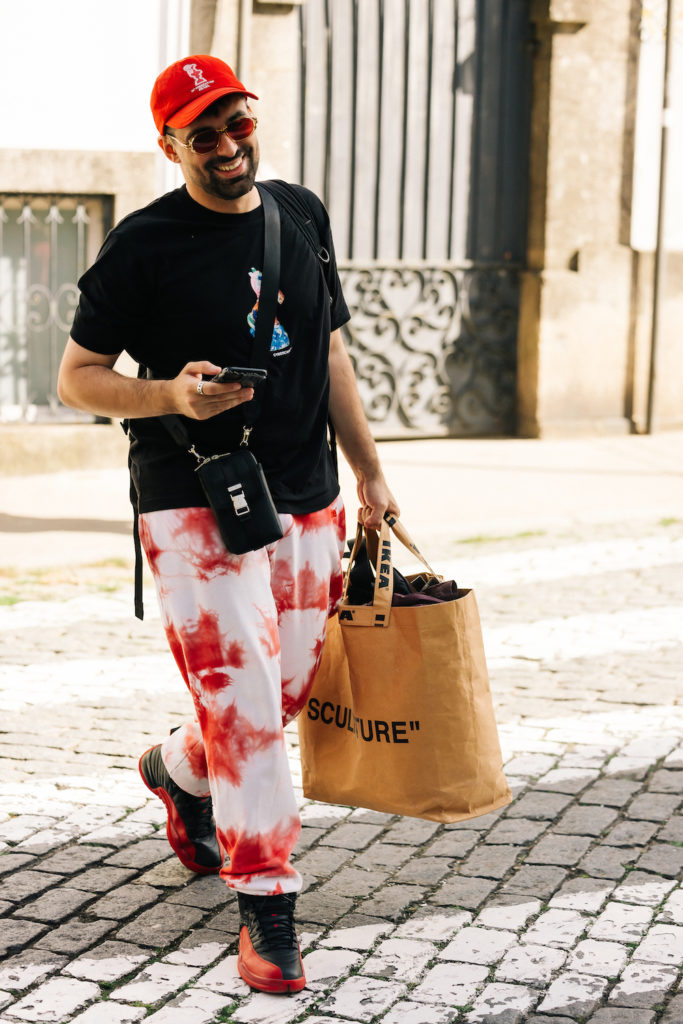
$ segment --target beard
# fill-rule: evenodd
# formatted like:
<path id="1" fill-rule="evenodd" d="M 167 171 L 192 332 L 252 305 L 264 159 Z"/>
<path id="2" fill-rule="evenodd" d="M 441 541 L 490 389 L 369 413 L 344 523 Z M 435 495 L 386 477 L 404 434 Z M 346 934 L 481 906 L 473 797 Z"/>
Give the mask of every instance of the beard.
<path id="1" fill-rule="evenodd" d="M 227 161 L 218 157 L 205 166 L 200 184 L 205 192 L 219 199 L 229 200 L 236 199 L 250 192 L 254 186 L 259 156 L 258 152 L 250 149 L 240 154 L 244 161 L 244 171 L 239 177 L 232 179 L 224 179 L 216 172 L 216 168 Z"/>

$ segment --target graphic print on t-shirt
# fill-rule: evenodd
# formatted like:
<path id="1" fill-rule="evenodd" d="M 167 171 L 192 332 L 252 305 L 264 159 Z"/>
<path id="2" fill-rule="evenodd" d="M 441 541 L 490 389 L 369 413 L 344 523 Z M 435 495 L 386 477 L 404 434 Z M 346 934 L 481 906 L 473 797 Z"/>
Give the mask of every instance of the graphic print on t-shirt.
<path id="1" fill-rule="evenodd" d="M 250 329 L 250 334 L 255 338 L 255 327 L 258 311 L 262 276 L 262 272 L 253 267 L 249 272 L 250 282 L 252 289 L 257 296 L 257 300 L 247 318 Z M 274 322 L 274 326 L 270 350 L 277 355 L 283 355 L 291 350 L 291 343 L 287 333 L 276 318 Z M 278 304 L 282 304 L 284 300 L 284 294 L 278 290 Z"/>

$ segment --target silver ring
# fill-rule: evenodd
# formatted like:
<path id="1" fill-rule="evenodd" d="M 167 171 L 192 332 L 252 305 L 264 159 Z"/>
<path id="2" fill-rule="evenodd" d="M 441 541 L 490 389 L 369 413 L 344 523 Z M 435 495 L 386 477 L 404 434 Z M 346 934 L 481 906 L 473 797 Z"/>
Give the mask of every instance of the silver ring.
<path id="1" fill-rule="evenodd" d="M 196 389 L 198 393 L 199 394 L 203 396 L 204 396 L 204 392 L 203 389 L 204 385 L 204 381 L 200 380 L 198 384 Z"/>

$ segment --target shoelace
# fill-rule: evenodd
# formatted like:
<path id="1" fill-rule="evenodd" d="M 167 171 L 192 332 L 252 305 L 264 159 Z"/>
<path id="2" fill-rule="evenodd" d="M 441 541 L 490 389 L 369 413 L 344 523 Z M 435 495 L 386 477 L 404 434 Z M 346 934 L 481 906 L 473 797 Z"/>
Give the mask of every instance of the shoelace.
<path id="1" fill-rule="evenodd" d="M 190 796 L 189 800 L 183 800 L 183 806 L 181 814 L 187 826 L 189 825 L 192 833 L 197 839 L 210 835 L 215 832 L 215 824 L 213 820 L 212 803 L 210 796 L 202 798 Z"/>
<path id="2" fill-rule="evenodd" d="M 271 948 L 290 948 L 297 942 L 293 916 L 293 907 L 288 903 L 283 906 L 282 896 L 278 899 L 265 898 L 259 904 L 253 903 L 251 907 L 257 920 L 264 939 Z"/>

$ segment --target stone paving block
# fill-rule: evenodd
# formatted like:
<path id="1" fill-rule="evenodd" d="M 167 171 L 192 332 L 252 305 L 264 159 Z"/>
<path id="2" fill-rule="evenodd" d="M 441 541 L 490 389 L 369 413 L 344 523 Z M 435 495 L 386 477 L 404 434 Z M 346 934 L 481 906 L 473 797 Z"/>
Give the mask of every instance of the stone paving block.
<path id="1" fill-rule="evenodd" d="M 449 963 L 432 967 L 423 980 L 410 994 L 412 999 L 418 1002 L 432 1003 L 453 1008 L 467 1006 L 484 986 L 489 973 L 488 966 L 460 963 Z"/>
<path id="2" fill-rule="evenodd" d="M 327 846 L 354 851 L 362 851 L 383 831 L 384 826 L 358 823 L 342 823 L 327 833 L 320 842 L 322 846 Z"/>
<path id="3" fill-rule="evenodd" d="M 593 849 L 584 857 L 579 866 L 585 872 L 594 877 L 611 879 L 618 882 L 626 872 L 628 865 L 633 863 L 639 855 L 640 849 L 601 844 Z"/>
<path id="4" fill-rule="evenodd" d="M 453 1024 L 453 1013 L 449 1008 L 407 1001 L 402 1002 L 387 1013 L 382 1019 L 382 1024 Z M 334 1021 L 330 1018 L 316 1018 L 312 1017 L 306 1019 L 306 1024 L 342 1024 L 341 1020 Z"/>
<path id="5" fill-rule="evenodd" d="M 131 883 L 169 888 L 181 889 L 198 876 L 187 868 L 175 856 L 154 865 L 133 879 Z"/>
<path id="6" fill-rule="evenodd" d="M 113 930 L 118 922 L 107 920 L 99 920 L 85 923 L 77 920 L 72 920 L 54 929 L 51 929 L 39 939 L 36 945 L 41 948 L 68 955 L 77 955 L 95 944 L 105 935 Z"/>
<path id="7" fill-rule="evenodd" d="M 575 1024 L 574 1020 L 564 1016 L 550 1016 L 534 1014 L 527 1018 L 528 1024 Z"/>
<path id="8" fill-rule="evenodd" d="M 76 846 L 72 845 L 47 858 L 36 863 L 35 870 L 42 870 L 63 875 L 72 875 L 80 872 L 111 853 L 106 847 L 88 846 Z"/>
<path id="9" fill-rule="evenodd" d="M 318 1008 L 324 1013 L 328 1012 L 349 1018 L 355 1022 L 368 1022 L 384 1011 L 405 993 L 405 986 L 394 982 L 389 982 L 367 977 L 353 977 L 343 982 Z"/>
<path id="10" fill-rule="evenodd" d="M 238 999 L 248 996 L 252 991 L 242 979 L 237 970 L 237 955 L 229 955 L 221 960 L 198 978 L 195 987 L 207 989 L 218 994 Z"/>
<path id="11" fill-rule="evenodd" d="M 201 909 L 163 902 L 144 912 L 118 931 L 117 938 L 122 941 L 131 941 L 147 947 L 166 948 L 173 943 L 203 918 Z"/>
<path id="12" fill-rule="evenodd" d="M 151 1024 L 209 1024 L 213 1020 L 215 1015 L 211 1012 L 195 1008 L 183 1007 L 174 1007 L 166 1005 L 156 1012 L 145 1018 Z"/>
<path id="13" fill-rule="evenodd" d="M 504 768 L 506 775 L 527 776 L 533 778 L 537 778 L 549 772 L 555 765 L 557 761 L 556 757 L 545 754 L 523 754 L 514 757 L 505 763 Z"/>
<path id="14" fill-rule="evenodd" d="M 498 983 L 492 983 L 487 985 L 475 1000 L 471 1011 L 467 1013 L 464 1019 L 469 1024 L 487 1024 L 494 1021 L 498 1024 L 518 1024 L 527 1019 L 527 1013 L 538 1000 L 538 993 L 521 985 L 514 985 Z"/>
<path id="15" fill-rule="evenodd" d="M 577 911 L 561 909 L 550 909 L 538 917 L 522 936 L 523 942 L 549 947 L 571 948 L 586 929 L 589 920 Z"/>
<path id="16" fill-rule="evenodd" d="M 645 961 L 668 965 L 679 966 L 683 960 L 683 927 L 665 924 L 655 924 L 645 936 L 633 954 L 633 961 Z"/>
<path id="17" fill-rule="evenodd" d="M 598 804 L 620 808 L 624 806 L 641 788 L 641 783 L 635 780 L 614 778 L 600 778 L 580 796 L 580 804 Z"/>
<path id="18" fill-rule="evenodd" d="M 589 930 L 588 934 L 591 939 L 603 939 L 619 942 L 638 942 L 651 922 L 653 913 L 650 908 L 640 905 L 632 905 L 616 902 L 610 902 L 604 909 Z"/>
<path id="19" fill-rule="evenodd" d="M 428 856 L 439 857 L 460 858 L 466 856 L 481 839 L 479 832 L 472 830 L 452 830 L 444 832 L 428 845 L 427 850 Z"/>
<path id="20" fill-rule="evenodd" d="M 414 885 L 389 884 L 384 888 L 376 892 L 374 896 L 364 901 L 362 907 L 363 913 L 370 916 L 375 916 L 391 921 L 395 921 L 399 918 L 412 906 L 417 906 L 423 901 L 426 888 Z"/>
<path id="21" fill-rule="evenodd" d="M 586 1017 L 596 1009 L 608 985 L 607 979 L 584 973 L 566 971 L 559 975 L 551 984 L 537 1008 L 540 1013 L 546 1012 L 552 1014 L 571 1013 L 573 1019 Z"/>
<path id="22" fill-rule="evenodd" d="M 237 936 L 239 933 L 239 912 L 236 904 L 231 902 L 224 909 L 213 916 L 208 923 L 210 928 L 220 933 L 224 941 L 226 936 Z"/>
<path id="23" fill-rule="evenodd" d="M 387 882 L 388 872 L 379 870 L 363 869 L 356 867 L 345 867 L 335 873 L 316 891 L 351 897 L 367 897 Z"/>
<path id="24" fill-rule="evenodd" d="M 183 945 L 177 950 L 163 957 L 163 962 L 173 964 L 206 968 L 223 956 L 228 948 L 227 943 L 216 940 L 212 941 L 203 940 L 192 945 Z M 188 938 L 195 939 L 198 932 L 194 932 Z"/>
<path id="25" fill-rule="evenodd" d="M 507 894 L 521 894 L 535 896 L 544 900 L 548 899 L 561 885 L 567 875 L 567 871 L 562 868 L 554 866 L 546 866 L 524 865 L 518 869 L 505 883 L 502 891 Z"/>
<path id="26" fill-rule="evenodd" d="M 657 877 L 648 873 L 634 870 L 630 872 L 626 880 L 616 887 L 613 894 L 615 899 L 628 903 L 640 904 L 648 906 L 657 906 L 664 901 L 667 896 L 675 886 L 675 882 Z"/>
<path id="27" fill-rule="evenodd" d="M 343 978 L 347 977 L 358 964 L 362 956 L 360 952 L 343 949 L 316 949 L 304 957 L 304 966 L 306 978 L 306 989 L 317 992 L 324 992 L 336 986 Z"/>
<path id="28" fill-rule="evenodd" d="M 629 817 L 638 820 L 659 821 L 666 822 L 678 808 L 683 800 L 683 794 L 672 795 L 648 792 L 636 797 L 628 808 L 626 813 Z"/>
<path id="29" fill-rule="evenodd" d="M 567 958 L 567 953 L 562 949 L 528 943 L 508 950 L 495 972 L 496 981 L 527 984 L 539 988 L 548 984 L 553 974 L 563 966 Z"/>
<path id="30" fill-rule="evenodd" d="M 451 831 L 474 830 L 479 832 L 480 834 L 489 830 L 498 820 L 507 808 L 502 808 L 483 815 L 479 815 L 472 818 L 464 819 L 458 822 L 450 823 L 441 826 L 445 832 Z"/>
<path id="31" fill-rule="evenodd" d="M 679 888 L 672 892 L 657 917 L 657 922 L 683 925 L 683 889 Z"/>
<path id="32" fill-rule="evenodd" d="M 97 917 L 104 917 L 118 921 L 122 921 L 143 908 L 163 897 L 162 890 L 145 885 L 137 884 L 128 884 L 114 890 L 91 905 L 88 909 L 87 914 Z"/>
<path id="33" fill-rule="evenodd" d="M 472 926 L 463 928 L 455 937 L 439 954 L 439 959 L 475 964 L 494 964 L 501 960 L 507 950 L 516 943 L 517 938 L 514 932 L 497 929 L 492 929 Z"/>
<path id="34" fill-rule="evenodd" d="M 62 886 L 48 892 L 15 911 L 14 917 L 44 922 L 50 924 L 61 921 L 73 914 L 93 899 L 93 894 L 76 889 L 72 889 L 67 886 Z"/>
<path id="35" fill-rule="evenodd" d="M 528 818 L 533 820 L 538 819 L 550 821 L 558 817 L 571 802 L 571 797 L 567 795 L 535 791 L 527 793 L 510 807 L 506 809 L 506 818 Z"/>
<path id="36" fill-rule="evenodd" d="M 483 908 L 473 923 L 477 926 L 506 929 L 517 932 L 523 928 L 531 917 L 535 917 L 540 912 L 542 905 L 541 900 L 519 896 L 501 896 L 493 899 L 485 908 Z"/>
<path id="37" fill-rule="evenodd" d="M 330 948 L 341 948 L 362 951 L 368 951 L 374 946 L 378 939 L 392 929 L 392 925 L 388 922 L 377 922 L 373 924 L 361 925 L 354 927 L 338 927 L 332 930 L 327 937 L 320 941 L 320 946 Z"/>
<path id="38" fill-rule="evenodd" d="M 68 881 L 69 887 L 79 889 L 93 893 L 108 892 L 135 876 L 135 870 L 130 868 L 96 867 L 70 877 Z"/>
<path id="39" fill-rule="evenodd" d="M 18 868 L 27 866 L 29 864 L 37 862 L 37 858 L 30 854 L 8 853 L 3 852 L 0 856 L 0 876 L 16 871 Z"/>
<path id="40" fill-rule="evenodd" d="M 617 755 L 608 761 L 603 770 L 604 774 L 609 777 L 623 777 L 638 780 L 643 780 L 651 766 L 652 763 L 649 758 L 627 756 L 625 755 Z"/>
<path id="41" fill-rule="evenodd" d="M 639 869 L 672 878 L 680 878 L 683 870 L 683 848 L 669 844 L 657 843 L 643 853 L 636 865 Z"/>
<path id="42" fill-rule="evenodd" d="M 330 893 L 323 893 L 319 890 L 312 892 L 306 892 L 297 899 L 297 916 L 299 920 L 310 921 L 319 924 L 333 924 L 353 907 L 353 900 Z"/>
<path id="43" fill-rule="evenodd" d="M 108 1001 L 95 1004 L 71 1020 L 70 1024 L 132 1024 L 143 1019 L 147 1012 L 145 1008 L 120 1005 Z"/>
<path id="44" fill-rule="evenodd" d="M 406 844 L 413 847 L 420 846 L 432 839 L 441 828 L 438 823 L 416 818 L 401 817 L 392 824 L 381 838 L 384 843 Z"/>
<path id="45" fill-rule="evenodd" d="M 205 989 L 190 986 L 167 1004 L 169 1008 L 179 1008 L 187 1010 L 200 1010 L 208 1014 L 210 1022 L 216 1019 L 216 1015 L 229 1008 L 235 1008 L 237 1004 L 231 997 L 223 996 Z"/>
<path id="46" fill-rule="evenodd" d="M 230 1021 L 236 1021 L 240 1024 L 288 1024 L 299 1019 L 309 1005 L 320 997 L 315 993 L 303 990 L 290 999 L 285 999 L 280 995 L 269 995 L 261 992 L 252 994 L 248 999 L 231 1014 Z M 185 1024 L 183 1020 L 178 1020 L 176 1024 Z"/>
<path id="47" fill-rule="evenodd" d="M 434 894 L 429 898 L 429 902 L 441 906 L 456 906 L 471 910 L 477 910 L 499 883 L 494 879 L 455 877 L 444 882 Z"/>
<path id="48" fill-rule="evenodd" d="M 643 821 L 626 820 L 617 822 L 601 840 L 603 845 L 608 845 L 629 847 L 646 846 L 658 830 L 658 824 Z M 660 834 L 659 838 L 666 838 Z"/>
<path id="49" fill-rule="evenodd" d="M 549 771 L 537 780 L 534 787 L 535 791 L 549 791 L 574 795 L 578 794 L 598 778 L 600 774 L 598 770 L 574 767 L 558 767 Z"/>
<path id="50" fill-rule="evenodd" d="M 213 910 L 223 906 L 229 902 L 236 904 L 236 896 L 227 887 L 224 881 L 215 875 L 200 876 L 194 875 L 192 881 L 179 891 L 171 894 L 167 897 L 169 903 L 176 903 L 198 907 L 207 910 Z"/>
<path id="51" fill-rule="evenodd" d="M 336 872 L 349 860 L 351 855 L 348 850 L 320 846 L 309 852 L 297 860 L 297 869 L 303 874 L 323 878 L 330 876 Z M 368 867 L 376 867 L 377 863 L 370 863 Z M 402 856 L 401 860 L 406 859 Z M 373 851 L 377 848 L 373 847 Z"/>
<path id="52" fill-rule="evenodd" d="M 659 831 L 657 837 L 661 841 L 683 843 L 683 815 L 673 815 Z M 4 858 L 0 858 L 0 865 L 1 863 Z"/>
<path id="53" fill-rule="evenodd" d="M 582 836 L 598 836 L 610 826 L 618 816 L 618 811 L 614 808 L 598 805 L 582 804 L 574 806 L 567 810 L 553 827 L 554 831 L 563 834 L 568 834 Z"/>
<path id="54" fill-rule="evenodd" d="M 30 898 L 34 897 L 48 889 L 65 881 L 64 876 L 35 870 L 23 870 L 15 873 L 0 885 L 0 899 L 6 900 L 12 903 L 21 903 Z"/>
<path id="55" fill-rule="evenodd" d="M 434 885 L 443 879 L 452 870 L 450 862 L 445 858 L 416 855 L 409 860 L 395 875 L 393 880 L 397 883 L 420 884 L 429 886 Z"/>
<path id="56" fill-rule="evenodd" d="M 116 981 L 136 971 L 149 957 L 149 952 L 135 945 L 113 941 L 107 941 L 75 959 L 63 969 L 63 973 L 84 980 L 109 983 Z"/>
<path id="57" fill-rule="evenodd" d="M 106 864 L 110 866 L 132 867 L 138 869 L 146 868 L 169 858 L 175 856 L 171 848 L 167 843 L 152 839 L 145 839 L 130 845 L 107 859 Z"/>
<path id="58" fill-rule="evenodd" d="M 393 935 L 396 938 L 423 939 L 435 942 L 443 942 L 451 938 L 462 928 L 471 923 L 473 915 L 466 911 L 456 911 L 449 913 L 442 913 L 433 908 L 423 906 L 417 909 L 413 915 L 394 930 Z"/>
<path id="59" fill-rule="evenodd" d="M 320 828 L 302 827 L 298 840 L 292 855 L 292 859 L 295 860 L 300 856 L 319 840 L 324 835 L 325 830 Z"/>
<path id="60" fill-rule="evenodd" d="M 26 920 L 3 919 L 0 934 L 0 955 L 4 957 L 10 953 L 20 950 L 46 931 L 48 926 L 40 923 Z"/>
<path id="61" fill-rule="evenodd" d="M 683 994 L 675 997 L 669 1004 L 661 1020 L 660 1024 L 683 1024 Z"/>
<path id="62" fill-rule="evenodd" d="M 514 819 L 504 819 L 498 822 L 485 838 L 484 842 L 488 844 L 515 845 L 526 845 L 535 841 L 545 830 L 548 826 L 547 821 L 537 821 L 521 818 Z"/>
<path id="63" fill-rule="evenodd" d="M 96 999 L 100 997 L 100 988 L 95 984 L 68 978 L 54 978 L 45 982 L 6 1011 L 7 1016 L 25 1021 L 46 1022 L 44 1024 L 61 1024 L 65 1019 Z"/>
<path id="64" fill-rule="evenodd" d="M 549 834 L 543 837 L 527 854 L 525 863 L 534 864 L 544 864 L 569 866 L 575 864 L 585 853 L 593 839 L 581 836 Z"/>
<path id="65" fill-rule="evenodd" d="M 520 853 L 519 848 L 515 846 L 489 845 L 483 845 L 470 854 L 467 858 L 458 868 L 458 873 L 462 875 L 502 879 L 512 867 Z"/>
<path id="66" fill-rule="evenodd" d="M 659 769 L 653 773 L 648 782 L 648 788 L 651 792 L 676 794 L 680 796 L 683 791 L 683 771 L 670 769 Z"/>
<path id="67" fill-rule="evenodd" d="M 39 950 L 25 950 L 0 964 L 0 990 L 8 990 L 15 993 L 24 991 L 39 981 L 58 971 L 67 962 L 67 958 Z"/>
<path id="68" fill-rule="evenodd" d="M 654 1012 L 645 1011 L 641 1009 L 607 1008 L 602 1008 L 598 1009 L 587 1024 L 652 1024 L 655 1016 Z"/>
<path id="69" fill-rule="evenodd" d="M 361 968 L 360 974 L 383 978 L 387 980 L 396 980 L 410 983 L 418 981 L 424 969 L 430 961 L 436 957 L 438 952 L 437 946 L 423 939 L 391 938 L 381 942 L 379 946 Z"/>
<path id="70" fill-rule="evenodd" d="M 592 877 L 579 877 L 568 880 L 552 898 L 549 903 L 550 908 L 566 909 L 582 911 L 589 913 L 597 913 L 614 889 L 614 884 L 606 880 Z"/>
<path id="71" fill-rule="evenodd" d="M 55 824 L 57 819 L 46 815 L 24 814 L 19 814 L 0 823 L 0 839 L 10 843 L 18 843 L 38 831 Z M 2 751 L 3 759 L 6 755 L 6 751 Z"/>
<path id="72" fill-rule="evenodd" d="M 157 1004 L 195 979 L 200 972 L 200 968 L 158 962 L 151 964 L 145 968 L 129 982 L 120 987 L 113 989 L 110 993 L 110 1000 L 133 1003 L 143 1003 L 149 1006 Z"/>
<path id="73" fill-rule="evenodd" d="M 635 962 L 626 966 L 620 976 L 619 982 L 610 993 L 609 1002 L 616 1006 L 649 1008 L 663 1003 L 669 991 L 674 985 L 678 976 L 677 968 L 652 964 Z"/>
<path id="74" fill-rule="evenodd" d="M 571 954 L 568 964 L 569 971 L 577 971 L 606 978 L 616 977 L 625 965 L 630 951 L 628 947 L 616 942 L 600 941 L 592 939 L 586 939 L 579 943 Z"/>

